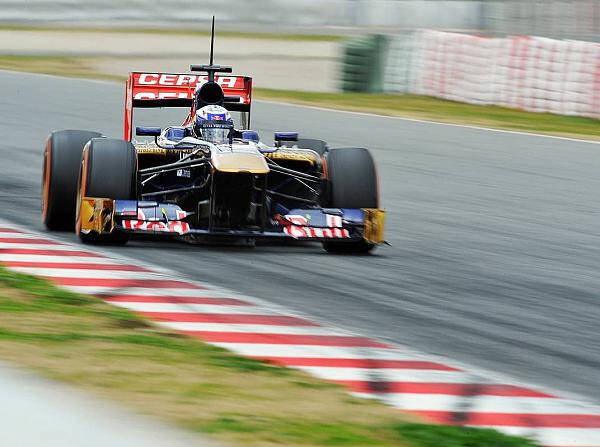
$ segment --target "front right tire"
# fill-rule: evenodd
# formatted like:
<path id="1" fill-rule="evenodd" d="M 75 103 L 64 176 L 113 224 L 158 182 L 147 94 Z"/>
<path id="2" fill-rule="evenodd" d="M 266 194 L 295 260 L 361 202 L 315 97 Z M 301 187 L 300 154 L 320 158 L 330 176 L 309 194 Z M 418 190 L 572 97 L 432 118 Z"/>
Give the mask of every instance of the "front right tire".
<path id="1" fill-rule="evenodd" d="M 77 189 L 78 175 L 83 149 L 86 143 L 93 138 L 97 138 L 102 135 L 97 132 L 78 130 L 63 130 L 52 132 L 45 143 L 42 182 L 42 220 L 47 229 L 54 230 L 72 231 L 74 227 L 77 197 Z"/>

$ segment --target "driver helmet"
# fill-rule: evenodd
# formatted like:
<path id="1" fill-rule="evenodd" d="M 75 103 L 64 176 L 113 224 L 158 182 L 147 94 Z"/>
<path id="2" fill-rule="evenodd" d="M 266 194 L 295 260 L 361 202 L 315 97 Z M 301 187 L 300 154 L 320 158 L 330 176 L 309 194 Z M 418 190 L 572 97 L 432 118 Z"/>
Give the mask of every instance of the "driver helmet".
<path id="1" fill-rule="evenodd" d="M 233 128 L 233 121 L 230 113 L 224 107 L 216 105 L 207 105 L 198 110 L 195 117 L 193 128 L 195 135 L 203 140 L 216 144 L 220 144 L 229 142 L 229 138 L 230 132 Z"/>

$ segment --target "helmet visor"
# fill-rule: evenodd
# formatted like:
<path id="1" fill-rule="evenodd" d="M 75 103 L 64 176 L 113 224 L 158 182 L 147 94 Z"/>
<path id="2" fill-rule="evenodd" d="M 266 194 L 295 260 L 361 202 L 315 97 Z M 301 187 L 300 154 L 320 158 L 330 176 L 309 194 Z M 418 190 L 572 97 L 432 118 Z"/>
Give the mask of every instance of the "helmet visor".
<path id="1" fill-rule="evenodd" d="M 220 144 L 225 143 L 229 141 L 229 137 L 230 129 L 226 128 L 202 128 L 202 136 L 204 140 L 210 142 L 214 144 Z"/>
<path id="2" fill-rule="evenodd" d="M 221 144 L 229 142 L 229 138 L 230 132 L 233 127 L 231 123 L 219 121 L 216 122 L 212 121 L 205 121 L 199 125 L 199 129 L 201 134 L 201 138 L 206 141 L 210 142 L 214 144 Z"/>

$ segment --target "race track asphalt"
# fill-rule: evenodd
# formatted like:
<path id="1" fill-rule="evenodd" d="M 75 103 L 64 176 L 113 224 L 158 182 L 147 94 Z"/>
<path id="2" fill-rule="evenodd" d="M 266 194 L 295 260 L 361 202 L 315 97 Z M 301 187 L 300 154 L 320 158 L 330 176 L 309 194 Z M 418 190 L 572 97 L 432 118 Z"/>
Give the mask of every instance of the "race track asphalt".
<path id="1" fill-rule="evenodd" d="M 380 248 L 372 255 L 359 257 L 326 255 L 318 245 L 260 245 L 254 248 L 211 247 L 169 242 L 137 241 L 109 251 L 176 270 L 184 277 L 207 282 L 272 302 L 354 331 L 511 376 L 522 381 L 581 396 L 600 404 L 600 174 L 600 145 L 581 142 L 360 115 L 260 102 L 254 103 L 253 125 L 268 142 L 274 130 L 297 130 L 305 136 L 327 139 L 332 146 L 367 146 L 373 151 L 379 167 L 384 207 L 388 210 L 386 238 L 393 246 Z M 88 129 L 119 137 L 122 133 L 123 87 L 117 84 L 16 73 L 0 72 L 0 155 L 0 217 L 40 231 L 39 200 L 43 140 L 54 129 Z M 186 111 L 147 111 L 141 124 L 158 125 L 179 123 Z M 53 233 L 55 237 L 76 241 L 72 234 Z"/>

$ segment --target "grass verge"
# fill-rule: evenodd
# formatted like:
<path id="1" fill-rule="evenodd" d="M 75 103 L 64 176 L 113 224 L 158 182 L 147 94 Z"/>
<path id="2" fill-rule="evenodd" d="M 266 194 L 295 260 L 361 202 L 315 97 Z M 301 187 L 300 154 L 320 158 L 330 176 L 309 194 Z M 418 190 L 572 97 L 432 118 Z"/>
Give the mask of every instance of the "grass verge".
<path id="1" fill-rule="evenodd" d="M 127 77 L 102 73 L 95 69 L 95 64 L 99 62 L 100 58 L 94 57 L 86 58 L 82 57 L 56 56 L 32 55 L 0 55 L 0 69 L 23 72 L 27 72 L 72 77 L 98 79 L 116 81 L 124 81 Z"/>
<path id="2" fill-rule="evenodd" d="M 130 312 L 108 305 L 97 299 L 60 290 L 41 279 L 14 273 L 0 266 L 0 358 L 40 372 L 49 377 L 73 384 L 100 395 L 123 403 L 141 412 L 201 433 L 208 433 L 226 443 L 251 446 L 286 445 L 319 446 L 484 447 L 531 447 L 536 444 L 522 438 L 503 435 L 493 430 L 482 430 L 424 424 L 376 402 L 351 397 L 341 387 L 318 380 L 299 372 L 241 357 L 193 339 L 162 330 Z"/>
<path id="3" fill-rule="evenodd" d="M 496 106 L 483 106 L 443 100 L 431 97 L 412 95 L 351 93 L 328 93 L 262 89 L 256 88 L 253 96 L 257 98 L 337 109 L 374 113 L 384 115 L 405 117 L 459 124 L 473 125 L 501 129 L 600 140 L 600 121 L 596 119 L 530 112 Z"/>

